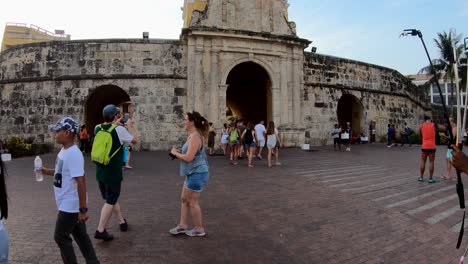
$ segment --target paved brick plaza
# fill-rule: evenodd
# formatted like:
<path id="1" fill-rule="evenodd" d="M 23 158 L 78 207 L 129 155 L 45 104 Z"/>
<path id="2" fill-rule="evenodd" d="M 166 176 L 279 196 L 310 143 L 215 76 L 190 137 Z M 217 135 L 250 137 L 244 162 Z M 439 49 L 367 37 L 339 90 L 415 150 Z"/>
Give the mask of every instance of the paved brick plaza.
<path id="1" fill-rule="evenodd" d="M 295 149 L 281 150 L 283 166 L 271 169 L 266 168 L 266 161 L 255 162 L 256 168 L 247 168 L 245 160 L 235 167 L 228 165 L 223 156 L 211 157 L 211 179 L 202 198 L 207 238 L 172 237 L 166 231 L 177 223 L 179 212 L 179 197 L 183 178 L 178 176 L 178 162 L 172 161 L 162 152 L 135 153 L 132 163 L 134 170 L 125 172 L 121 203 L 130 226 L 129 233 L 120 233 L 116 218 L 109 229 L 117 237 L 114 241 L 106 243 L 94 240 L 97 253 L 103 263 L 455 263 L 463 252 L 455 249 L 458 232 L 457 227 L 462 215 L 455 192 L 455 181 L 432 184 L 417 182 L 419 163 L 419 147 L 387 149 L 384 145 L 354 146 L 351 153 L 335 152 L 329 147 L 318 148 L 313 152 L 305 152 Z M 61 263 L 59 252 L 53 239 L 56 211 L 51 178 L 36 184 L 32 171 L 33 157 L 7 162 L 11 216 L 7 224 L 11 238 L 10 263 Z M 94 176 L 94 167 L 87 156 L 86 172 L 89 176 L 88 183 L 90 217 L 88 231 L 91 236 L 96 228 L 102 203 Z M 443 147 L 437 153 L 436 176 L 441 176 L 445 168 Z M 47 155 L 44 163 L 50 167 L 53 163 L 55 155 Z M 468 242 L 468 234 L 464 241 L 464 247 Z"/>

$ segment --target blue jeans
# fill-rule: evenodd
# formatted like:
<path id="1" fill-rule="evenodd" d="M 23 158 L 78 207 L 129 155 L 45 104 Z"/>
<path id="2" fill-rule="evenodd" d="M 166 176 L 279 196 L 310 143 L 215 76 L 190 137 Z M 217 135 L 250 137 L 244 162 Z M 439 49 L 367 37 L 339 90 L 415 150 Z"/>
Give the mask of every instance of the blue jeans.
<path id="1" fill-rule="evenodd" d="M 3 227 L 2 231 L 1 229 L 0 232 L 0 264 L 7 264 L 8 262 L 9 241 L 8 238 L 7 230 Z"/>

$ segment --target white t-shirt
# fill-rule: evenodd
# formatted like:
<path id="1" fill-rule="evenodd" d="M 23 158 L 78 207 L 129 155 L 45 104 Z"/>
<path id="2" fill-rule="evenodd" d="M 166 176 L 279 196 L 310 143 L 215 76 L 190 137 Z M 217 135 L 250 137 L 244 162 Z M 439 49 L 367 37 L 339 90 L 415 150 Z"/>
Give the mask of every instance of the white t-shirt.
<path id="1" fill-rule="evenodd" d="M 255 131 L 257 135 L 257 139 L 260 140 L 258 141 L 265 140 L 264 133 L 266 130 L 264 125 L 262 124 L 257 124 L 255 127 Z"/>
<path id="2" fill-rule="evenodd" d="M 74 145 L 67 149 L 62 148 L 57 156 L 55 169 L 54 182 L 54 187 L 56 203 L 59 211 L 70 213 L 79 213 L 79 200 L 76 177 L 80 177 L 84 176 L 84 159 L 82 153 L 76 145 Z"/>
<path id="3" fill-rule="evenodd" d="M 126 144 L 126 145 L 130 144 L 134 137 L 135 136 L 131 135 L 125 127 L 118 125 L 115 129 L 118 135 L 120 142 L 122 145 Z"/>
<path id="4" fill-rule="evenodd" d="M 341 129 L 339 128 L 335 128 L 335 130 L 334 128 L 332 132 L 333 138 L 338 138 L 340 137 L 339 134 L 341 131 Z"/>

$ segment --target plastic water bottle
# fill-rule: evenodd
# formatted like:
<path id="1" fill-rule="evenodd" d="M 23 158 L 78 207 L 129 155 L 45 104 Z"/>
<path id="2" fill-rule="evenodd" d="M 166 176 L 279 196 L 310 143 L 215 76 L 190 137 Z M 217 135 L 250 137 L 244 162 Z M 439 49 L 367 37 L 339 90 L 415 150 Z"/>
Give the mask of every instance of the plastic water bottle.
<path id="1" fill-rule="evenodd" d="M 39 182 L 43 181 L 43 175 L 41 170 L 42 166 L 42 161 L 40 157 L 38 156 L 37 156 L 34 161 L 34 165 L 36 181 Z"/>

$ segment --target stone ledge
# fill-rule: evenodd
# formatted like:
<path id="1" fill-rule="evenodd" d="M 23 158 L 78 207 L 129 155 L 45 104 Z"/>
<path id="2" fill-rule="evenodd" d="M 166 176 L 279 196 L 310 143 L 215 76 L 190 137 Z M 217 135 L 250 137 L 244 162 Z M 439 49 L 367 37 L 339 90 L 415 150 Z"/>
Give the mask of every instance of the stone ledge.
<path id="1" fill-rule="evenodd" d="M 42 77 L 30 78 L 12 79 L 0 80 L 0 84 L 22 83 L 33 82 L 59 81 L 85 80 L 97 80 L 120 79 L 171 79 L 186 80 L 187 78 L 186 76 L 163 74 L 120 74 L 100 75 L 94 74 L 92 75 L 75 75 L 55 77 Z"/>
<path id="2" fill-rule="evenodd" d="M 347 90 L 351 90 L 365 92 L 381 94 L 396 96 L 403 97 L 408 99 L 416 104 L 422 108 L 426 111 L 432 110 L 430 106 L 427 106 L 411 97 L 410 95 L 402 93 L 394 93 L 386 91 L 376 90 L 358 87 L 349 86 L 345 86 L 340 84 L 336 84 L 310 83 L 304 83 L 304 86 L 311 87 L 319 87 L 336 89 Z"/>

